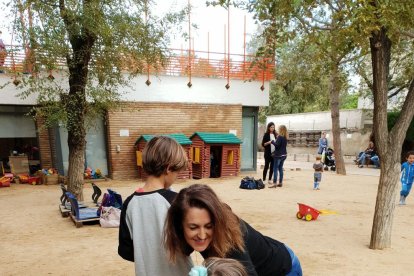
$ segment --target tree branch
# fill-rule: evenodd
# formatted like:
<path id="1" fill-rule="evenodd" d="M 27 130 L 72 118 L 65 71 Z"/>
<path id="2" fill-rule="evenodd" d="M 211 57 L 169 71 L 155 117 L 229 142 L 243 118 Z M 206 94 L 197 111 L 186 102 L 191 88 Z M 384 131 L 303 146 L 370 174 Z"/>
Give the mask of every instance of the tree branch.
<path id="1" fill-rule="evenodd" d="M 307 27 L 307 28 L 321 30 L 328 30 L 330 31 L 334 29 L 331 27 L 327 27 L 329 26 L 325 27 L 317 26 L 311 24 L 305 20 L 305 19 L 298 15 L 296 15 L 296 17 L 302 24 L 303 25 Z M 323 23 L 321 24 L 327 24 L 325 23 L 327 22 Z M 311 19 L 314 20 L 314 18 Z M 316 19 L 315 21 L 317 21 Z"/>
<path id="2" fill-rule="evenodd" d="M 400 31 L 400 35 L 401 34 L 410 38 L 414 38 L 414 33 L 413 32 L 405 31 Z"/>
<path id="3" fill-rule="evenodd" d="M 367 54 L 363 54 L 361 53 L 357 55 L 354 55 L 350 57 L 349 58 L 344 60 L 345 56 L 349 54 L 350 53 L 344 52 L 339 58 L 338 60 L 340 60 L 339 63 L 341 65 L 346 63 L 351 62 L 365 56 Z"/>
<path id="4" fill-rule="evenodd" d="M 357 65 L 356 70 L 358 73 L 364 80 L 367 85 L 372 92 L 373 90 L 373 84 L 372 82 L 365 73 L 365 71 L 360 68 L 362 67 L 358 66 Z"/>
<path id="5" fill-rule="evenodd" d="M 338 10 L 337 8 L 333 6 L 332 2 L 328 0 L 324 0 L 324 1 L 330 8 L 336 12 L 339 12 L 339 8 Z"/>
<path id="6" fill-rule="evenodd" d="M 402 90 L 407 88 L 408 87 L 408 83 L 404 85 L 403 85 L 400 87 L 395 91 L 391 93 L 388 97 L 388 99 L 389 99 L 395 96 L 401 92 Z M 394 89 L 395 87 L 396 89 L 395 85 L 394 87 L 392 87 L 388 90 L 390 91 Z M 409 80 L 412 81 L 414 80 Z"/>
<path id="7" fill-rule="evenodd" d="M 69 40 L 70 40 L 72 45 L 74 45 L 76 43 L 74 35 L 70 30 L 73 29 L 73 28 L 75 24 L 75 20 L 71 17 L 69 15 L 65 5 L 65 0 L 59 0 L 59 7 L 60 15 L 63 20 L 66 27 L 67 33 L 68 31 Z"/>

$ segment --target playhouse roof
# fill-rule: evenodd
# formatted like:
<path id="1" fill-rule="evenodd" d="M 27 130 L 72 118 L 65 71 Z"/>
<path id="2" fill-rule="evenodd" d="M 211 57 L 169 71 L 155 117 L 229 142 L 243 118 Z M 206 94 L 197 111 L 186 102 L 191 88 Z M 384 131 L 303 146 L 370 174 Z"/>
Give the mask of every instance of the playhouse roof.
<path id="1" fill-rule="evenodd" d="M 231 133 L 221 133 L 201 132 L 196 132 L 189 138 L 191 139 L 196 135 L 198 135 L 201 139 L 203 141 L 207 144 L 241 144 L 242 142 L 237 136 Z"/>
<path id="2" fill-rule="evenodd" d="M 192 141 L 183 134 L 179 133 L 175 134 L 168 134 L 156 135 L 158 136 L 166 136 L 172 138 L 177 141 L 180 145 L 191 145 L 192 143 Z M 137 144 L 142 140 L 146 142 L 149 142 L 155 135 L 142 135 L 136 140 L 135 144 Z"/>

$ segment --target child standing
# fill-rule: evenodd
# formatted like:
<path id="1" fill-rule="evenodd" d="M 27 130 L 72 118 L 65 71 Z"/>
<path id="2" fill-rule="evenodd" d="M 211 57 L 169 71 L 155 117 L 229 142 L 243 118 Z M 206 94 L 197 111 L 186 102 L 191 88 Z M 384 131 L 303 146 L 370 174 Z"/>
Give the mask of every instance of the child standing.
<path id="1" fill-rule="evenodd" d="M 178 276 L 187 275 L 192 266 L 191 260 L 187 257 L 180 257 L 175 264 L 170 263 L 163 245 L 163 229 L 166 216 L 171 203 L 177 194 L 169 189 L 176 179 L 179 172 L 187 167 L 187 159 L 186 154 L 182 147 L 174 140 L 168 137 L 163 136 L 159 136 L 151 139 L 143 150 L 142 157 L 143 169 L 148 175 L 144 186 L 136 191 L 126 199 L 122 209 L 120 222 L 118 254 L 123 258 L 130 261 L 135 262 L 135 274 L 140 276 L 169 275 L 174 275 Z"/>
<path id="2" fill-rule="evenodd" d="M 314 190 L 318 190 L 320 189 L 319 186 L 322 176 L 323 168 L 323 163 L 321 162 L 321 158 L 320 156 L 316 156 L 316 161 L 313 165 L 314 173 Z"/>
<path id="3" fill-rule="evenodd" d="M 407 204 L 405 202 L 406 198 L 410 192 L 414 179 L 414 151 L 408 151 L 406 155 L 406 159 L 407 161 L 402 164 L 401 167 L 402 174 L 401 176 L 401 180 L 402 188 L 400 194 L 400 200 L 399 205 L 403 205 Z"/>

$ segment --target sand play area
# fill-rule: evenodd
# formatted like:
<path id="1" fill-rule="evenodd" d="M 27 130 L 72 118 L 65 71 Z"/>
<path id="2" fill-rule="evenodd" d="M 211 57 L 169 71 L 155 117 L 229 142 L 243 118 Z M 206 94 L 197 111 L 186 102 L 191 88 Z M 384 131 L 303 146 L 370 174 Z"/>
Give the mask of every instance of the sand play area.
<path id="1" fill-rule="evenodd" d="M 296 252 L 302 264 L 304 275 L 413 275 L 414 239 L 414 195 L 408 197 L 406 206 L 396 207 L 392 238 L 392 248 L 386 250 L 376 251 L 368 249 L 377 188 L 379 171 L 372 168 L 359 169 L 349 165 L 348 176 L 339 176 L 332 172 L 324 173 L 320 191 L 313 191 L 311 163 L 300 163 L 291 161 L 286 163 L 284 187 L 275 189 L 253 190 L 242 190 L 238 188 L 241 178 L 247 174 L 232 178 L 180 181 L 172 186 L 175 191 L 193 183 L 202 183 L 210 185 L 224 201 L 228 203 L 238 215 L 263 233 L 287 244 Z M 87 225 L 77 229 L 70 218 L 63 218 L 58 209 L 59 199 L 61 191 L 58 185 L 51 186 L 39 185 L 16 184 L 9 188 L 0 188 L 0 206 L 1 214 L 0 231 L 1 235 L 0 250 L 0 275 L 134 275 L 134 264 L 121 259 L 117 254 L 118 236 L 118 229 L 102 228 L 98 225 Z M 96 183 L 103 189 L 112 188 L 126 198 L 137 187 L 144 183 L 136 181 L 106 181 Z M 299 202 L 307 204 L 318 209 L 329 210 L 331 214 L 320 215 L 317 220 L 308 222 L 295 218 Z M 92 189 L 90 184 L 85 184 L 84 193 L 87 203 L 91 204 Z M 261 170 L 256 174 L 248 174 L 261 179 Z M 201 257 L 196 257 L 195 261 L 201 263 Z"/>

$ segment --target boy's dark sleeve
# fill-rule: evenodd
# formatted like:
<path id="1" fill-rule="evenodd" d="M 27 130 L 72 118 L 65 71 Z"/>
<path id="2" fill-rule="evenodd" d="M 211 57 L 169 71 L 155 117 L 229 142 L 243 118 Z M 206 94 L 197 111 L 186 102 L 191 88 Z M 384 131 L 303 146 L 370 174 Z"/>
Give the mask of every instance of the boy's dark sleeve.
<path id="1" fill-rule="evenodd" d="M 119 231 L 119 237 L 118 254 L 124 259 L 129 261 L 134 262 L 134 251 L 133 242 L 126 220 L 126 212 L 130 198 L 128 198 L 126 202 L 124 204 L 121 213 Z"/>

